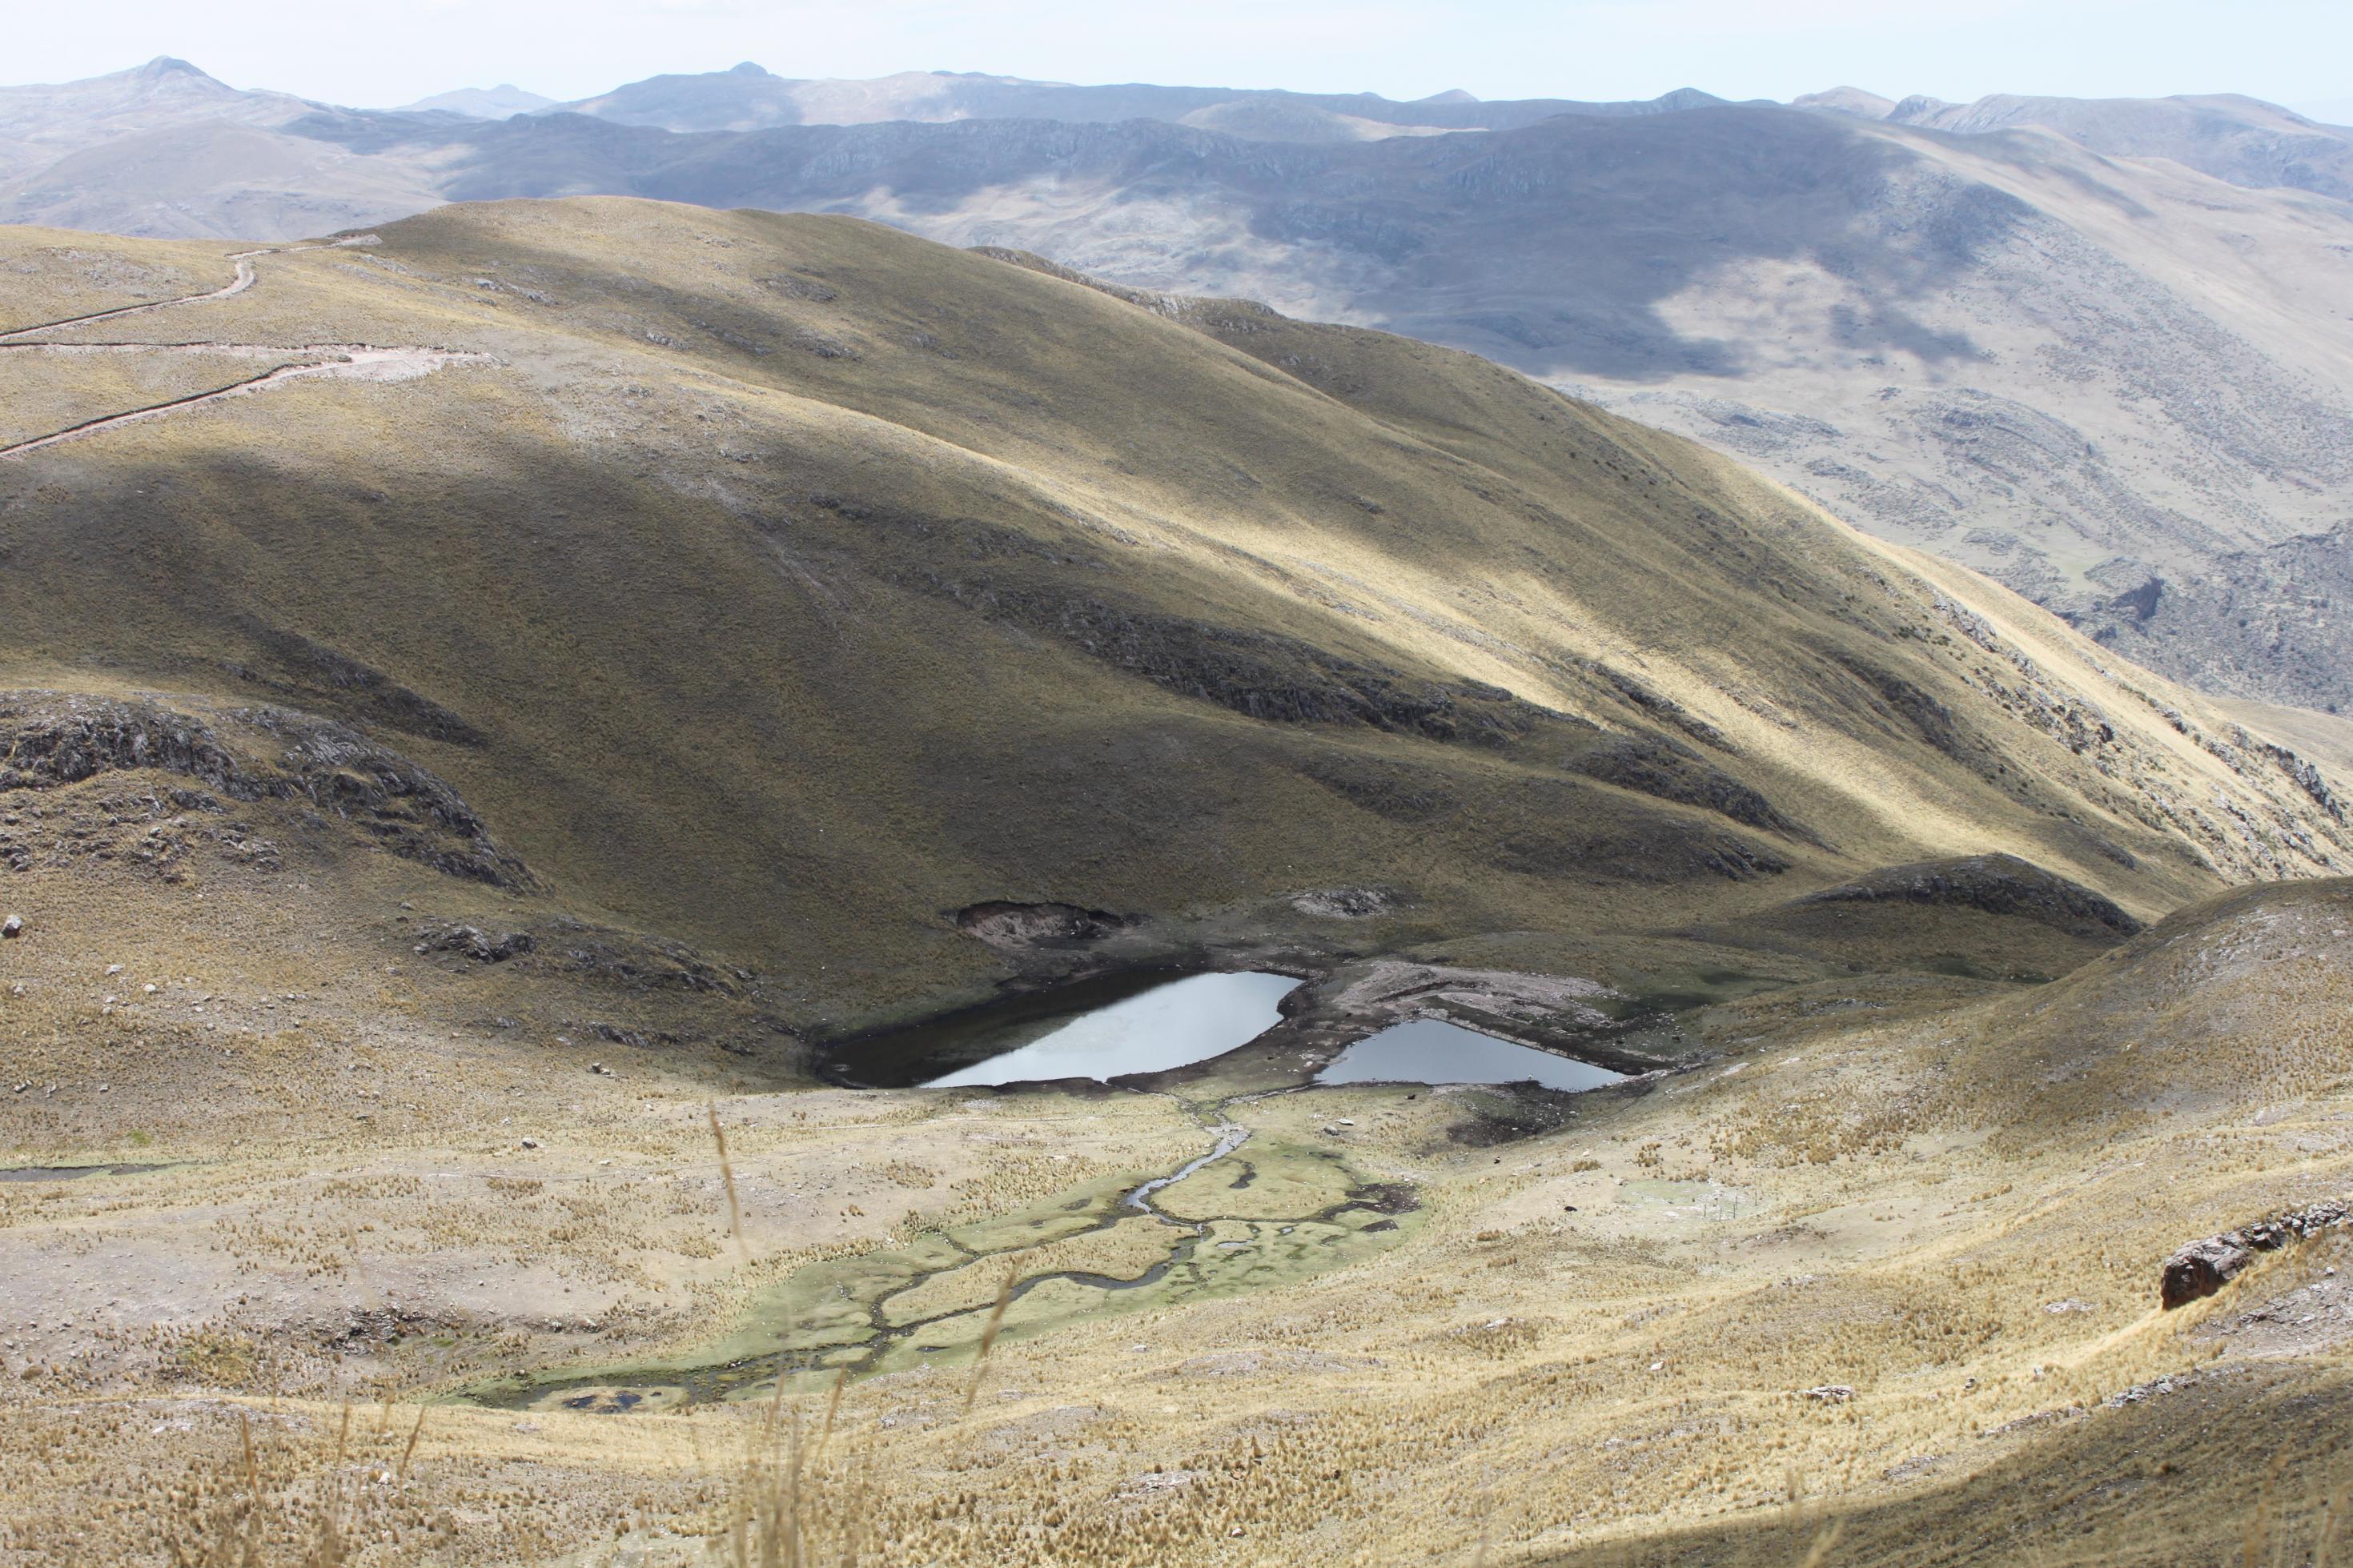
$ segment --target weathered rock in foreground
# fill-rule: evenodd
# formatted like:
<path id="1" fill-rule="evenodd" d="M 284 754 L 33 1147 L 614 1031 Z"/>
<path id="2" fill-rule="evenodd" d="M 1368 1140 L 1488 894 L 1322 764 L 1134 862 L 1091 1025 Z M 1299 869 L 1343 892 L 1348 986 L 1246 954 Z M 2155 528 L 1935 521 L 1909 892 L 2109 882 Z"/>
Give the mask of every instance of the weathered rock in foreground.
<path id="1" fill-rule="evenodd" d="M 2253 1262 L 2256 1253 L 2277 1250 L 2347 1223 L 2348 1204 L 2337 1201 L 2316 1204 L 2296 1211 L 2187 1244 L 2165 1261 L 2161 1279 L 2161 1304 L 2168 1310 L 2212 1295 Z"/>

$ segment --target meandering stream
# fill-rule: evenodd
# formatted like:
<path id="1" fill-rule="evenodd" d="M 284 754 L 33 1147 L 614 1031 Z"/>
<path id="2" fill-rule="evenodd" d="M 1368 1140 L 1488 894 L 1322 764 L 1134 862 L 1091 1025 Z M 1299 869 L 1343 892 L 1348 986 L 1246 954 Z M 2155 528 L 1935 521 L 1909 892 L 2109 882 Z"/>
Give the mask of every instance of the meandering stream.
<path id="1" fill-rule="evenodd" d="M 1158 1174 L 1082 1185 L 1016 1214 L 947 1228 L 902 1247 L 808 1265 L 762 1291 L 736 1331 L 689 1355 L 513 1379 L 475 1390 L 473 1396 L 503 1406 L 622 1412 L 763 1394 L 777 1381 L 904 1370 L 972 1354 L 1003 1293 L 1003 1331 L 1017 1338 L 1105 1313 L 1145 1310 L 1307 1278 L 1394 1245 L 1407 1235 L 1419 1205 L 1409 1186 L 1375 1180 L 1353 1167 L 1340 1143 L 1260 1135 L 1241 1119 L 1243 1104 L 1337 1082 L 1535 1080 L 1560 1089 L 1597 1088 L 1622 1075 L 1429 1019 L 1386 1029 L 1351 1047 L 1310 1085 L 1195 1100 L 1166 1092 L 1211 1138 L 1210 1148 Z M 1276 1021 L 1275 1003 L 1297 982 L 1276 974 L 1133 977 L 1082 988 L 1060 1009 L 1036 997 L 972 1011 L 881 1039 L 856 1061 L 866 1077 L 935 1087 L 1124 1075 L 1215 1057 L 1245 1043 Z M 1223 1186 L 1197 1179 L 1231 1167 Z"/>
<path id="2" fill-rule="evenodd" d="M 950 1228 L 902 1247 L 810 1265 L 761 1294 L 742 1330 L 695 1355 L 499 1384 L 474 1390 L 477 1399 L 508 1407 L 565 1408 L 617 1413 L 762 1394 L 777 1377 L 855 1375 L 921 1366 L 942 1355 L 960 1360 L 974 1349 L 1006 1277 L 991 1261 L 1073 1247 L 1128 1226 L 1152 1226 L 1151 1237 L 1128 1237 L 1124 1249 L 1139 1267 L 1111 1271 L 1081 1261 L 1021 1275 L 1008 1290 L 1005 1331 L 1017 1336 L 1109 1311 L 1139 1310 L 1309 1276 L 1395 1244 L 1417 1206 L 1409 1188 L 1365 1179 L 1337 1151 L 1283 1145 L 1269 1152 L 1295 1176 L 1303 1166 L 1326 1201 L 1295 1214 L 1249 1213 L 1265 1205 L 1216 1203 L 1205 1193 L 1177 1214 L 1162 1207 L 1161 1195 L 1224 1161 L 1238 1164 L 1225 1194 L 1250 1192 L 1260 1173 L 1238 1155 L 1251 1143 L 1252 1130 L 1228 1117 L 1240 1097 L 1187 1108 L 1216 1140 L 1209 1151 L 1138 1184 L 1099 1184 L 1010 1216 Z M 945 1282 L 946 1298 L 922 1310 L 923 1294 Z"/>

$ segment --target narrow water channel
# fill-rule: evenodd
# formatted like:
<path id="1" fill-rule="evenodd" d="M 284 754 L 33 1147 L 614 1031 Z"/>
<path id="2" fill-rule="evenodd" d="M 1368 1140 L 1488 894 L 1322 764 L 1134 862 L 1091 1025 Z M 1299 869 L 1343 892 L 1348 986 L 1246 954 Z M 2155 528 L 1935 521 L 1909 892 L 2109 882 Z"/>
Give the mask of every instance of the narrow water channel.
<path id="1" fill-rule="evenodd" d="M 1225 1118 L 1230 1100 L 1187 1107 L 1215 1141 L 1209 1150 L 1161 1176 L 1078 1188 L 1028 1210 L 929 1235 L 907 1247 L 813 1264 L 761 1294 L 744 1325 L 688 1358 L 518 1378 L 475 1388 L 468 1397 L 500 1406 L 618 1414 L 764 1395 L 780 1378 L 795 1384 L 964 1362 L 971 1353 L 1013 1268 L 1004 1331 L 1016 1338 L 1108 1313 L 1154 1310 L 1307 1278 L 1401 1241 L 1419 1207 L 1410 1187 L 1366 1179 L 1340 1151 L 1279 1142 L 1250 1159 L 1283 1172 L 1282 1198 L 1270 1205 L 1255 1189 L 1260 1169 L 1240 1156 L 1250 1130 Z"/>

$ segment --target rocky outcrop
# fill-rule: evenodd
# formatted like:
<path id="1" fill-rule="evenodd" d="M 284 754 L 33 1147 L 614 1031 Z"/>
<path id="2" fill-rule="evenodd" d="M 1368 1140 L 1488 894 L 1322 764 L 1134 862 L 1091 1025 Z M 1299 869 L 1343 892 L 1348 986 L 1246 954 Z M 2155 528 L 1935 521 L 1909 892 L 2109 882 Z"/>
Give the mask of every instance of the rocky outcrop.
<path id="1" fill-rule="evenodd" d="M 1437 680 L 1350 658 L 1282 634 L 1130 608 L 1060 586 L 999 574 L 913 567 L 894 574 L 900 584 L 1058 640 L 1175 692 L 1271 722 L 1356 725 L 1441 742 L 1502 749 L 1520 742 L 1567 741 L 1559 764 L 1565 773 L 1720 815 L 1746 826 L 1814 840 L 1760 793 L 1706 762 L 1687 744 L 1646 729 L 1620 733 L 1524 700 L 1505 689 L 1473 680 Z M 930 540 L 954 538 L 975 561 L 1029 560 L 1053 567 L 1087 563 L 1031 539 L 969 520 L 932 519 L 823 496 L 817 503 L 855 521 L 883 524 Z M 1720 742 L 1714 731 L 1631 679 L 1596 666 L 1610 690 L 1642 710 Z M 1777 857 L 1733 854 L 1740 876 L 1778 868 Z"/>
<path id="2" fill-rule="evenodd" d="M 475 926 L 460 924 L 430 930 L 415 948 L 419 954 L 434 952 L 450 952 L 484 963 L 501 963 L 535 950 L 535 941 L 530 933 L 522 931 L 494 934 Z"/>
<path id="3" fill-rule="evenodd" d="M 936 579 L 934 590 L 973 609 L 1055 638 L 1166 689 L 1253 718 L 1275 722 L 1352 724 L 1441 741 L 1496 746 L 1530 731 L 1546 713 L 1501 688 L 1472 682 L 1419 679 L 1389 667 L 1346 658 L 1285 635 L 1122 607 L 1082 595 Z"/>
<path id="4" fill-rule="evenodd" d="M 1653 734 L 1612 735 L 1569 758 L 1567 769 L 1593 780 L 1679 804 L 1700 807 L 1746 826 L 1810 839 L 1814 837 L 1788 819 L 1760 793 L 1698 758 L 1687 747 Z"/>
<path id="5" fill-rule="evenodd" d="M 103 772 L 148 768 L 187 775 L 240 800 L 259 798 L 265 791 L 248 776 L 239 761 L 202 722 L 148 705 L 36 692 L 0 700 L 0 791 L 43 789 L 75 784 Z"/>
<path id="6" fill-rule="evenodd" d="M 1866 686 L 1892 713 L 1932 748 L 1981 773 L 1989 766 L 1979 749 L 1971 745 L 1962 734 L 1950 710 L 1945 704 L 1906 679 L 1843 651 L 1831 653 L 1831 658 Z"/>
<path id="7" fill-rule="evenodd" d="M 1115 933 L 1134 923 L 1133 918 L 1059 902 L 1026 903 L 988 900 L 957 910 L 953 917 L 959 929 L 993 948 L 1010 952 L 1082 946 Z"/>
<path id="8" fill-rule="evenodd" d="M 1790 868 L 1792 862 L 1768 847 L 1727 832 L 1712 832 L 1667 817 L 1621 823 L 1607 830 L 1579 828 L 1564 812 L 1530 816 L 1542 826 L 1500 837 L 1482 856 L 1486 863 L 1519 874 L 1603 884 L 1657 885 L 1704 876 L 1737 881 L 1778 875 Z"/>
<path id="9" fill-rule="evenodd" d="M 1166 613 L 1039 578 L 1038 569 L 1100 565 L 1085 553 L 967 518 L 924 516 L 902 509 L 827 494 L 810 497 L 810 503 L 865 527 L 886 529 L 934 547 L 945 543 L 973 565 L 902 563 L 884 570 L 895 584 L 1062 644 L 1173 692 L 1271 722 L 1357 725 L 1441 741 L 1500 746 L 1564 717 L 1482 681 L 1435 679 L 1336 653 L 1283 633 Z"/>
<path id="10" fill-rule="evenodd" d="M 2344 1200 L 2320 1203 L 2185 1245 L 2166 1260 L 2161 1272 L 2160 1297 L 2163 1309 L 2172 1310 L 2212 1295 L 2253 1263 L 2258 1253 L 2278 1250 L 2347 1224 L 2351 1210 Z"/>
<path id="11" fill-rule="evenodd" d="M 1641 712 L 1670 722 L 1694 740 L 1724 751 L 1731 750 L 1730 744 L 1716 728 L 1636 678 L 1599 661 L 1579 661 L 1579 667 Z"/>
<path id="12" fill-rule="evenodd" d="M 1367 888 L 1338 888 L 1303 892 L 1291 899 L 1292 907 L 1300 912 L 1323 919 L 1356 921 L 1369 919 L 1388 912 L 1397 901 L 1394 895 L 1385 889 Z"/>
<path id="13" fill-rule="evenodd" d="M 1619 1000 L 1620 994 L 1599 982 L 1571 975 L 1556 976 L 1508 971 L 1470 969 L 1383 959 L 1346 972 L 1336 985 L 1314 993 L 1314 1003 L 1344 1015 L 1362 1026 L 1379 1027 L 1423 1016 L 1442 1016 L 1450 1009 L 1470 1009 L 1480 1015 L 1568 1032 L 1608 1027 L 1611 1016 L 1595 1004 Z"/>
<path id="14" fill-rule="evenodd" d="M 232 800 L 296 802 L 351 823 L 395 853 L 448 873 L 503 887 L 529 887 L 533 881 L 523 863 L 497 846 L 480 818 L 450 785 L 413 762 L 332 721 L 277 707 L 225 710 L 201 717 L 148 699 L 123 700 L 33 690 L 0 696 L 0 792 L 58 789 L 106 773 L 145 770 L 188 776 Z"/>
<path id="15" fill-rule="evenodd" d="M 754 976 L 748 970 L 715 963 L 684 942 L 644 934 L 595 926 L 568 916 L 559 916 L 548 921 L 533 942 L 534 963 L 559 963 L 581 977 L 634 993 L 670 992 L 739 996 L 751 985 Z"/>
<path id="16" fill-rule="evenodd" d="M 1856 880 L 1806 896 L 1799 904 L 1895 901 L 1961 907 L 2035 921 L 2074 935 L 2094 938 L 2129 937 L 2143 929 L 2140 922 L 2105 897 L 2015 856 L 1994 854 L 1881 868 Z"/>

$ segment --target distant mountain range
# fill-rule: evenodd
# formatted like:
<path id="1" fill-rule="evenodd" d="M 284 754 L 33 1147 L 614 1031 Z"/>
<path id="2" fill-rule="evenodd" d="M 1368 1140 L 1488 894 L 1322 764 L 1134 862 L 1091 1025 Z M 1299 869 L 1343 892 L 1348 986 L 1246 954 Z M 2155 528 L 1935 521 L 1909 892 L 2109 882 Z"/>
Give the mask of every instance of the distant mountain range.
<path id="1" fill-rule="evenodd" d="M 491 89 L 467 88 L 435 95 L 404 106 L 405 112 L 446 111 L 480 119 L 501 119 L 553 106 L 555 100 L 506 83 Z"/>
<path id="2" fill-rule="evenodd" d="M 1085 122 L 1154 120 L 1233 131 L 1233 123 L 1307 127 L 1347 121 L 1396 132 L 1514 129 L 1563 113 L 1611 116 L 1653 114 L 1724 102 L 1712 95 L 1686 89 L 1650 100 L 1622 102 L 1536 100 L 1486 102 L 1458 89 L 1404 103 L 1372 94 L 1335 95 L 1141 84 L 1084 86 L 971 73 L 907 72 L 869 80 L 795 79 L 777 77 L 746 61 L 724 72 L 655 77 L 555 108 L 621 123 L 680 132 L 741 132 L 796 125 L 1016 119 Z"/>
<path id="3" fill-rule="evenodd" d="M 1692 89 L 1632 103 L 1321 95 L 1141 85 L 1091 87 L 930 71 L 856 82 L 783 79 L 757 68 L 649 79 L 554 107 L 511 88 L 447 95 L 405 110 L 366 112 L 229 89 L 179 60 L 62 87 L 0 89 L 0 219 L 140 234 L 269 238 L 357 227 L 450 200 L 599 194 L 862 216 L 954 243 L 1020 248 L 1147 290 L 1249 296 L 1299 315 L 1370 324 L 1472 350 L 1742 458 L 1883 536 L 1958 558 L 2062 612 L 2132 657 L 2220 692 L 2321 707 L 2353 703 L 2353 664 L 2341 610 L 2353 583 L 2353 132 L 2237 96 L 2107 100 L 1990 97 L 1966 107 L 1842 89 L 1781 104 L 1734 104 Z"/>
<path id="4" fill-rule="evenodd" d="M 1964 106 L 1918 95 L 1894 102 L 1852 88 L 1798 98 L 1795 107 L 1821 109 L 1899 124 L 1968 135 L 2029 128 L 2058 132 L 2095 153 L 2120 158 L 2164 158 L 2241 186 L 2299 188 L 2341 198 L 2353 198 L 2353 132 L 2255 99 L 2230 94 L 2143 100 L 2085 100 L 1993 94 Z"/>

